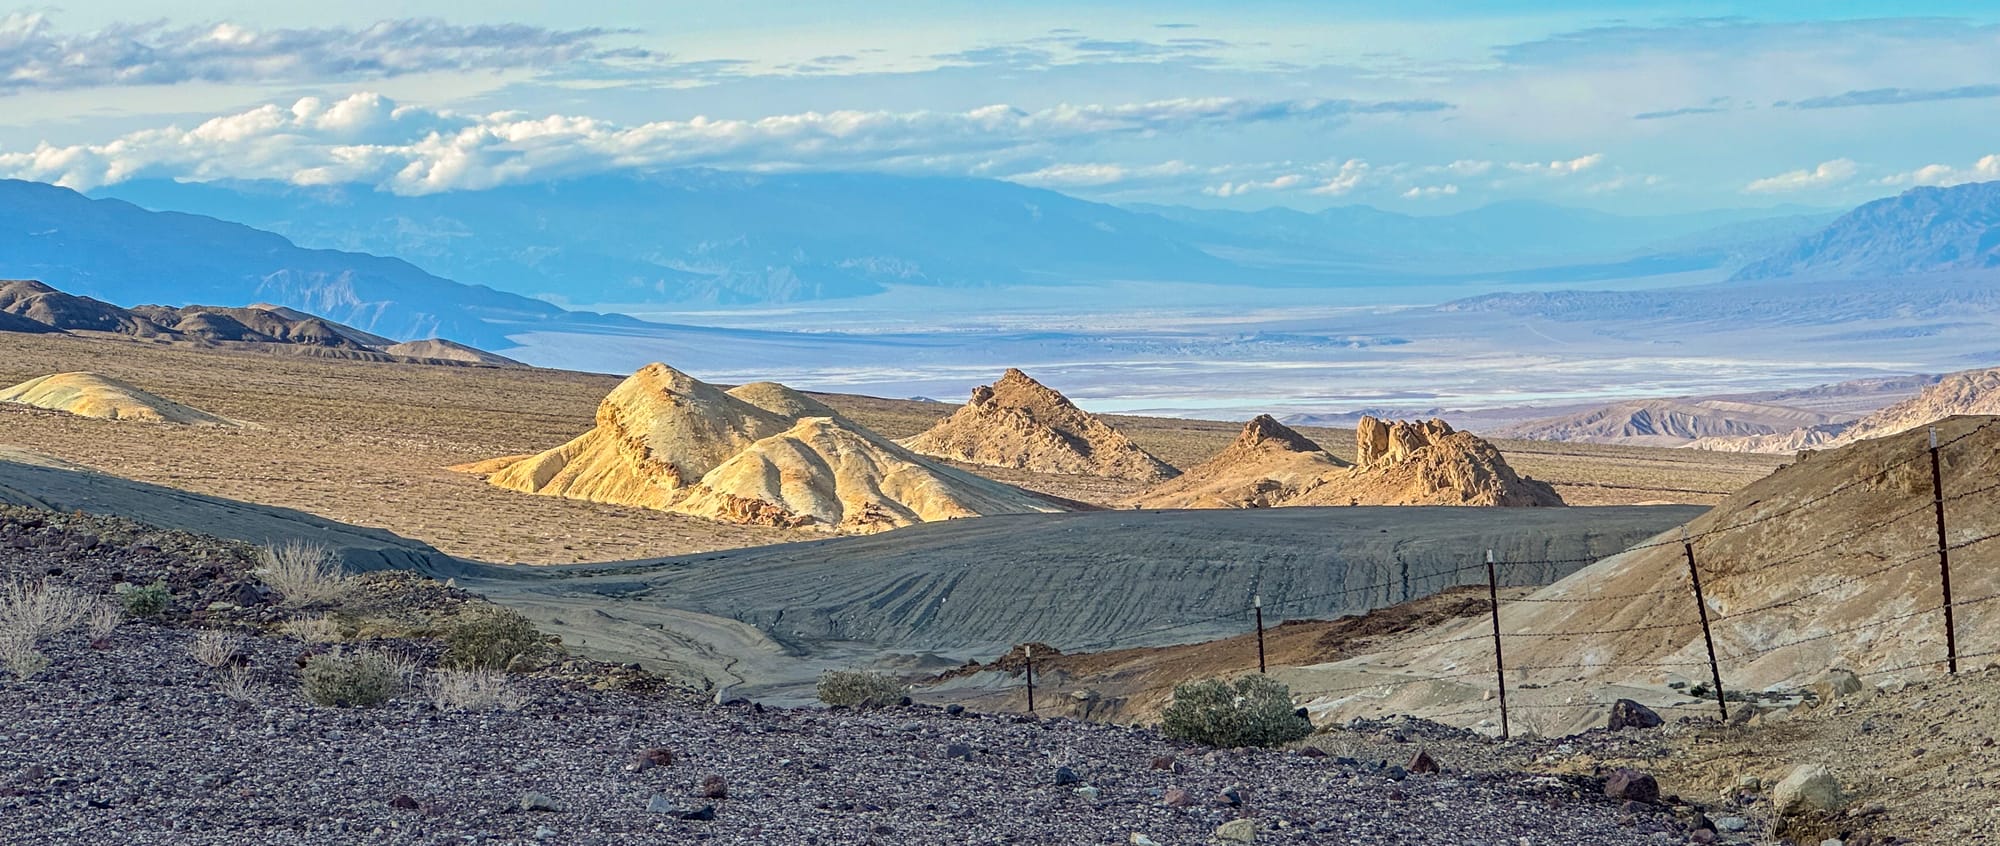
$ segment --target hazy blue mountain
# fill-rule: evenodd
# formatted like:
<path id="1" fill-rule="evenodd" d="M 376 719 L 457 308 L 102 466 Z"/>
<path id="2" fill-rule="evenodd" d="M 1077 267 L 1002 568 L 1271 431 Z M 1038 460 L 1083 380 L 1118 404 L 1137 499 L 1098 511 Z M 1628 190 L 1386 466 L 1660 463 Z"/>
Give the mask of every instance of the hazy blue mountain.
<path id="1" fill-rule="evenodd" d="M 2000 181 L 1943 188 L 1925 187 L 1863 205 L 1839 217 L 1823 229 L 1737 272 L 1736 280 L 1759 280 L 1793 276 L 1824 278 L 1859 278 L 2000 268 Z"/>
<path id="2" fill-rule="evenodd" d="M 307 246 L 395 255 L 447 277 L 562 303 L 770 303 L 863 296 L 894 286 L 987 287 L 1153 281 L 1270 286 L 1338 286 L 1416 283 L 1587 281 L 1714 269 L 1739 256 L 1725 246 L 1685 243 L 1703 229 L 1779 214 L 1775 209 L 1633 218 L 1535 203 L 1505 203 L 1445 217 L 1416 217 L 1356 206 L 1309 213 L 1284 209 L 1228 212 L 1157 206 L 1122 208 L 1001 181 L 862 173 L 752 174 L 682 170 L 404 197 L 358 185 L 296 186 L 279 182 L 129 182 L 99 191 L 152 208 L 202 213 L 279 232 Z"/>
<path id="3" fill-rule="evenodd" d="M 0 278 L 38 279 L 62 290 L 110 302 L 242 306 L 257 302 L 275 303 L 398 340 L 444 337 L 476 345 L 504 345 L 505 331 L 520 331 L 523 325 L 554 326 L 593 322 L 616 323 L 630 320 L 569 313 L 548 303 L 437 277 L 401 260 L 348 252 L 304 249 L 278 235 L 204 216 L 149 211 L 124 201 L 90 198 L 65 188 L 25 181 L 0 180 Z"/>
<path id="4" fill-rule="evenodd" d="M 764 175 L 687 170 L 643 176 L 604 176 L 541 184 L 405 197 L 353 185 L 301 187 L 275 182 L 184 184 L 163 181 L 124 183 L 101 192 L 149 207 L 197 212 L 275 230 L 308 245 L 395 255 L 443 275 L 520 293 L 595 303 L 687 302 L 754 303 L 834 298 L 875 293 L 892 284 L 975 287 L 1131 279 L 1238 283 L 1250 274 L 1187 243 L 1182 226 L 1156 217 L 1000 181 L 836 173 Z"/>
<path id="5" fill-rule="evenodd" d="M 1696 258 L 1708 268 L 1732 253 L 1727 249 L 1761 227 L 1793 236 L 1806 234 L 1810 223 L 1832 220 L 1832 213 L 1814 220 L 1813 211 L 1797 207 L 1722 210 L 1666 215 L 1628 216 L 1530 201 L 1507 201 L 1448 215 L 1420 216 L 1401 214 L 1360 205 L 1338 206 L 1314 212 L 1277 208 L 1249 212 L 1152 205 L 1132 207 L 1201 229 L 1203 242 L 1227 248 L 1258 248 L 1280 252 L 1308 251 L 1332 260 L 1373 261 L 1414 259 L 1430 263 L 1436 271 L 1471 265 L 1486 270 L 1510 270 L 1553 261 L 1597 266 L 1609 259 L 1679 256 L 1683 265 Z"/>

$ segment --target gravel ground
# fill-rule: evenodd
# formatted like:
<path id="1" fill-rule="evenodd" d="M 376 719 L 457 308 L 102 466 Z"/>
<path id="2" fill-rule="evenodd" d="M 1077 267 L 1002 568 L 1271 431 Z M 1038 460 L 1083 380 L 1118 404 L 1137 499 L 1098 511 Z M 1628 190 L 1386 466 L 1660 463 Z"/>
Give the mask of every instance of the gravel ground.
<path id="1" fill-rule="evenodd" d="M 1142 729 L 915 706 L 856 712 L 716 705 L 673 689 L 600 690 L 621 671 L 574 661 L 508 679 L 526 703 L 518 711 L 442 711 L 416 695 L 364 710 L 311 706 L 299 693 L 298 663 L 312 645 L 268 633 L 278 612 L 268 606 L 208 612 L 212 592 L 243 596 L 244 549 L 100 518 L 0 509 L 0 578 L 43 578 L 92 593 L 106 591 L 116 573 L 135 582 L 164 578 L 177 592 L 176 608 L 158 622 L 127 622 L 95 648 L 75 631 L 44 642 L 52 666 L 27 682 L 0 676 L 0 844 L 566 843 L 1208 843 L 1223 824 L 1246 819 L 1259 843 L 1621 844 L 1686 842 L 1687 833 L 1666 805 L 1634 806 L 1604 797 L 1596 779 L 1492 773 L 1405 774 L 1396 764 L 1289 751 L 1216 751 L 1176 744 Z M 237 631 L 248 689 L 225 693 L 227 675 L 200 664 L 190 650 L 203 626 Z M 375 640 L 369 645 L 421 660 L 438 651 L 429 641 Z M 653 748 L 670 752 L 670 764 L 636 765 Z M 410 588 L 400 594 L 431 603 L 440 591 Z"/>

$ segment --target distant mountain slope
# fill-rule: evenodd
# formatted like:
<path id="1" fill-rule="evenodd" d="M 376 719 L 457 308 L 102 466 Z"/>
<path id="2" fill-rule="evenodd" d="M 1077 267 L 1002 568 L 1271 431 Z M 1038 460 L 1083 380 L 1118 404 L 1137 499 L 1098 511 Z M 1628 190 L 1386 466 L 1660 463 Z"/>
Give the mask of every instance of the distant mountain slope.
<path id="1" fill-rule="evenodd" d="M 148 207 L 205 213 L 277 231 L 311 245 L 400 256 L 445 275 L 520 293 L 602 303 L 677 302 L 751 303 L 821 299 L 877 293 L 889 285 L 967 287 L 1128 279 L 1244 281 L 1246 270 L 1193 247 L 1179 223 L 1003 181 L 848 173 L 767 175 L 688 170 L 649 175 L 591 177 L 559 182 L 403 197 L 356 185 L 300 187 L 278 182 L 183 183 L 138 180 L 101 191 Z"/>
<path id="2" fill-rule="evenodd" d="M 1702 438 L 1691 443 L 1694 448 L 1722 451 L 1783 453 L 1806 449 L 1822 449 L 1843 446 L 1865 440 L 1887 437 L 1934 423 L 1945 418 L 1962 415 L 2000 415 L 2000 368 L 1987 368 L 1947 374 L 1909 399 L 1884 408 L 1851 423 L 1823 425 L 1764 435 Z"/>
<path id="3" fill-rule="evenodd" d="M 599 319 L 594 315 L 574 315 L 548 303 L 434 276 L 404 261 L 357 253 L 301 249 L 282 237 L 235 223 L 195 215 L 149 211 L 123 201 L 92 199 L 65 188 L 16 180 L 0 180 L 0 278 L 37 278 L 70 293 L 118 303 L 162 302 L 172 305 L 203 303 L 231 306 L 267 301 L 400 340 L 443 336 L 482 346 L 504 345 L 506 329 L 494 324 L 540 324 Z"/>
<path id="4" fill-rule="evenodd" d="M 1850 421 L 1853 416 L 1816 412 L 1772 404 L 1698 398 L 1663 398 L 1621 402 L 1580 413 L 1530 421 L 1489 432 L 1492 436 L 1536 440 L 1664 446 L 1677 446 L 1697 438 L 1716 436 L 1768 435 L 1803 428 Z"/>
<path id="5" fill-rule="evenodd" d="M 1787 249 L 1744 267 L 1733 278 L 1744 281 L 1793 276 L 1852 278 L 2000 268 L 2000 181 L 1942 188 L 1924 187 L 1860 206 Z"/>

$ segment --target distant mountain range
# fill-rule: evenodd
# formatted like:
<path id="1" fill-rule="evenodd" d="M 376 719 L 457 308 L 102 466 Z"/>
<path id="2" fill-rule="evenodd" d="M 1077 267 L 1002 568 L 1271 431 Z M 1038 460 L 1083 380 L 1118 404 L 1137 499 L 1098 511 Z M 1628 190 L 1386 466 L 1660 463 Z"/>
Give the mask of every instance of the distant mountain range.
<path id="1" fill-rule="evenodd" d="M 504 346 L 506 334 L 536 327 L 634 324 L 629 318 L 573 313 L 542 301 L 438 277 L 402 260 L 349 252 L 301 248 L 279 235 L 205 216 L 147 210 L 120 200 L 90 198 L 65 188 L 32 182 L 0 180 L 0 278 L 37 279 L 70 293 L 118 303 L 209 304 L 237 306 L 260 302 L 289 307 L 396 340 L 444 337 L 479 346 Z"/>
<path id="2" fill-rule="evenodd" d="M 152 208 L 205 214 L 275 231 L 308 246 L 398 256 L 444 276 L 556 302 L 608 304 L 683 303 L 758 304 L 865 296 L 896 286 L 971 288 L 1143 281 L 1272 286 L 1334 286 L 1422 281 L 1578 281 L 1732 268 L 1750 254 L 1762 255 L 1830 220 L 1789 208 L 1633 218 L 1535 203 L 1508 203 L 1455 215 L 1421 218 L 1362 207 L 1301 211 L 1226 212 L 1161 206 L 1123 208 L 1002 181 L 857 173 L 769 175 L 683 170 L 405 197 L 358 185 L 298 186 L 277 182 L 127 182 L 97 192 Z"/>
<path id="3" fill-rule="evenodd" d="M 1911 274 L 2000 269 L 2000 181 L 1942 188 L 1922 187 L 1860 206 L 1788 248 L 1741 268 L 1734 277 L 1741 282 L 1783 277 L 1848 278 L 1884 277 Z"/>

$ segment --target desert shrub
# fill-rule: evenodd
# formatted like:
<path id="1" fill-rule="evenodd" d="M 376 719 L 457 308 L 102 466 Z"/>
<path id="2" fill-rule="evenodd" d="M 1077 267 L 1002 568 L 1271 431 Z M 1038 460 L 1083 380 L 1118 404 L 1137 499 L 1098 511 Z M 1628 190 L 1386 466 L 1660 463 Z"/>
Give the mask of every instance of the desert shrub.
<path id="1" fill-rule="evenodd" d="M 350 581 L 330 549 L 322 545 L 293 540 L 262 547 L 258 551 L 258 565 L 253 572 L 262 582 L 278 591 L 287 603 L 302 604 L 338 599 L 347 591 Z"/>
<path id="2" fill-rule="evenodd" d="M 49 659 L 38 647 L 42 639 L 76 628 L 86 619 L 93 600 L 74 590 L 41 582 L 10 581 L 0 585 L 0 664 L 22 681 L 28 680 L 48 667 Z"/>
<path id="3" fill-rule="evenodd" d="M 240 639 L 233 634 L 217 630 L 205 630 L 200 632 L 189 646 L 189 652 L 199 663 L 211 669 L 218 670 L 232 663 L 236 655 Z"/>
<path id="4" fill-rule="evenodd" d="M 71 589 L 42 582 L 11 581 L 0 585 L 0 633 L 18 633 L 37 639 L 70 630 L 83 622 L 92 604 L 88 597 Z"/>
<path id="5" fill-rule="evenodd" d="M 325 615 L 313 615 L 288 621 L 282 625 L 281 630 L 307 643 L 333 643 L 342 640 L 343 636 L 341 627 L 336 621 Z"/>
<path id="6" fill-rule="evenodd" d="M 1168 737 L 1222 747 L 1271 746 L 1303 738 L 1312 732 L 1310 722 L 1298 716 L 1288 686 L 1262 675 L 1249 675 L 1232 682 L 1216 679 L 1180 684 L 1175 689 L 1172 703 L 1162 712 L 1162 730 Z"/>
<path id="7" fill-rule="evenodd" d="M 241 665 L 233 665 L 220 672 L 216 680 L 217 689 L 228 698 L 239 703 L 250 704 L 255 702 L 257 698 L 249 667 Z"/>
<path id="8" fill-rule="evenodd" d="M 827 705 L 855 708 L 869 708 L 884 707 L 898 703 L 903 695 L 904 686 L 886 674 L 864 671 L 847 671 L 829 670 L 822 673 L 817 683 L 817 698 Z"/>
<path id="9" fill-rule="evenodd" d="M 19 680 L 26 681 L 48 667 L 49 658 L 37 648 L 37 639 L 18 632 L 0 632 L 0 663 Z"/>
<path id="10" fill-rule="evenodd" d="M 117 596 L 126 614 L 136 619 L 155 617 L 165 612 L 171 604 L 172 595 L 164 581 L 158 581 L 150 585 L 142 586 L 127 584 L 120 585 L 117 591 Z"/>
<path id="11" fill-rule="evenodd" d="M 495 710 L 518 711 L 525 705 L 525 698 L 509 687 L 504 673 L 490 669 L 459 669 L 445 668 L 431 672 L 429 688 L 433 704 L 441 711 L 490 711 Z"/>
<path id="12" fill-rule="evenodd" d="M 403 684 L 398 663 L 378 651 L 349 652 L 329 652 L 309 657 L 302 673 L 303 693 L 309 700 L 319 705 L 335 707 L 369 707 L 386 701 L 398 692 Z"/>
<path id="13" fill-rule="evenodd" d="M 459 620 L 444 632 L 443 638 L 447 646 L 444 663 L 454 668 L 506 670 L 519 668 L 515 660 L 530 662 L 540 657 L 547 648 L 544 637 L 525 616 L 509 609 L 488 607 L 473 613 L 467 618 Z"/>
<path id="14" fill-rule="evenodd" d="M 108 644 L 117 627 L 123 620 L 123 613 L 120 608 L 107 602 L 100 601 L 93 603 L 85 621 L 85 626 L 92 646 L 102 647 Z"/>

